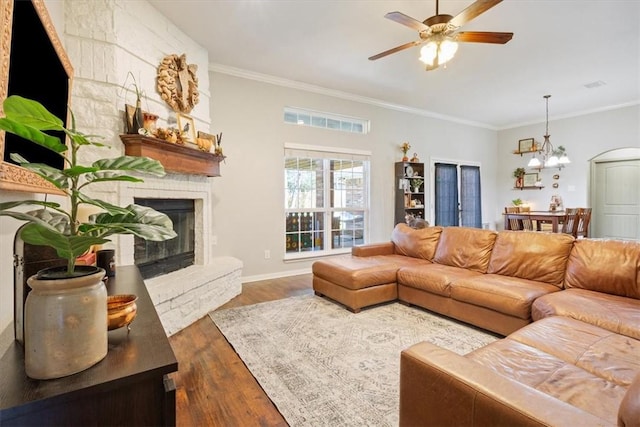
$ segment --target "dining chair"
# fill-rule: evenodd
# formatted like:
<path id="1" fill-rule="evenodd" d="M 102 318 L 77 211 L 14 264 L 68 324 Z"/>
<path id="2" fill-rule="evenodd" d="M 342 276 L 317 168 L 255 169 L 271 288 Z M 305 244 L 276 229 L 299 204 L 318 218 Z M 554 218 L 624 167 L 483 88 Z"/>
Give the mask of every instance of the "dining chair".
<path id="1" fill-rule="evenodd" d="M 561 230 L 561 233 L 571 234 L 575 236 L 575 232 L 578 221 L 578 215 L 580 208 L 566 208 Z"/>
<path id="2" fill-rule="evenodd" d="M 525 230 L 533 231 L 533 221 L 530 219 L 522 219 L 521 221 L 522 225 L 522 229 Z M 518 213 L 529 213 L 530 211 L 530 206 L 518 206 Z"/>
<path id="3" fill-rule="evenodd" d="M 592 210 L 592 208 L 579 208 L 576 221 L 574 225 L 574 230 L 573 234 L 575 238 L 584 238 L 588 237 L 588 228 L 590 221 Z"/>
<path id="4" fill-rule="evenodd" d="M 515 219 L 509 219 L 509 229 L 512 230 L 521 230 L 523 229 L 522 222 L 521 220 Z M 509 206 L 505 207 L 505 213 L 519 213 L 519 207 L 517 206 Z"/>

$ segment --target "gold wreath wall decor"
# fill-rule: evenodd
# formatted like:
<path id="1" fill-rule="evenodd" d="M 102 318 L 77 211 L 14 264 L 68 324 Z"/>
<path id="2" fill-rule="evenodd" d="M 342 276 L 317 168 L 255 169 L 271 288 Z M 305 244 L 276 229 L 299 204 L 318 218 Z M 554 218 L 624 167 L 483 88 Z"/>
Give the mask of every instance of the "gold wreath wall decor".
<path id="1" fill-rule="evenodd" d="M 173 54 L 165 57 L 161 62 L 158 68 L 157 83 L 157 89 L 160 94 L 162 99 L 175 111 L 185 113 L 189 113 L 199 101 L 198 80 L 196 75 L 197 69 L 197 65 L 193 64 L 187 64 L 186 54 L 179 55 Z"/>

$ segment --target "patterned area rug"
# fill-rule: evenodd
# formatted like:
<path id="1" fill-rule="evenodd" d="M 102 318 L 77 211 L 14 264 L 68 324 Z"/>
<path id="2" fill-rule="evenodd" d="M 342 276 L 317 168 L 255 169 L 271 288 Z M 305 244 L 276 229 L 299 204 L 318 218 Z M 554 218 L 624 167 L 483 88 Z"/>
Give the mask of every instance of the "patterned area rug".
<path id="1" fill-rule="evenodd" d="M 270 302 L 211 312 L 210 316 L 287 421 L 292 426 L 398 426 L 400 350 L 425 340 L 463 355 L 496 340 L 495 336 L 416 308 L 411 308 L 395 303 L 364 309 L 355 315 L 341 306 L 315 295 L 307 295 Z"/>

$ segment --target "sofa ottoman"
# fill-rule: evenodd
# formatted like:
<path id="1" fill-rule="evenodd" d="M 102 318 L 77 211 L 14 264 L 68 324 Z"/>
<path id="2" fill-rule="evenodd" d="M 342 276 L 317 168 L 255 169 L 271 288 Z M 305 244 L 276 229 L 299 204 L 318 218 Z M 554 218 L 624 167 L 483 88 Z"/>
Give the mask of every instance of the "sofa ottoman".
<path id="1" fill-rule="evenodd" d="M 380 259 L 367 257 L 354 257 L 350 255 L 326 260 L 321 260 L 314 262 L 312 267 L 313 277 L 313 288 L 316 295 L 325 296 L 346 306 L 350 311 L 357 313 L 364 307 L 386 302 L 397 300 L 397 292 L 396 277 L 398 268 L 397 264 L 386 262 Z"/>

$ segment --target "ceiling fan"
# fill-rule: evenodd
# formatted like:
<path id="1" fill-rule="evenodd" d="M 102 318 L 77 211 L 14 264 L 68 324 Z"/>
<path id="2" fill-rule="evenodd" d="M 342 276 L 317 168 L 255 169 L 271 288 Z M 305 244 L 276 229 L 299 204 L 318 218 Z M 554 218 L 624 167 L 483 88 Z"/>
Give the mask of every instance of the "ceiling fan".
<path id="1" fill-rule="evenodd" d="M 421 22 L 400 12 L 392 12 L 385 14 L 386 18 L 418 31 L 420 39 L 390 49 L 368 58 L 370 60 L 375 60 L 408 48 L 424 44 L 421 50 L 420 60 L 426 64 L 426 70 L 433 70 L 444 64 L 454 57 L 458 46 L 457 42 L 504 44 L 512 39 L 513 33 L 503 32 L 458 31 L 460 27 L 501 2 L 503 0 L 478 0 L 454 17 L 447 14 L 439 14 L 439 7 L 438 0 L 436 0 L 436 15 L 430 17 Z"/>

